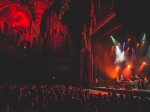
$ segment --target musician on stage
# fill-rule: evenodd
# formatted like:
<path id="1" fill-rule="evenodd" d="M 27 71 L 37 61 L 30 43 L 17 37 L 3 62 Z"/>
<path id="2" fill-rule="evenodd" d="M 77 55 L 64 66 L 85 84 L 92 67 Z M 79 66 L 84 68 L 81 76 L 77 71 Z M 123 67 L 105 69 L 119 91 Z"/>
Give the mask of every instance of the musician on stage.
<path id="1" fill-rule="evenodd" d="M 118 83 L 116 76 L 114 78 L 114 85 L 117 85 L 117 81 Z"/>
<path id="2" fill-rule="evenodd" d="M 132 74 L 130 78 L 132 82 L 133 80 L 134 82 L 134 78 L 135 79 L 133 75 Z"/>
<path id="3" fill-rule="evenodd" d="M 122 84 L 124 80 L 124 76 L 122 74 L 120 77 L 120 81 Z"/>
<path id="4" fill-rule="evenodd" d="M 140 79 L 136 74 L 135 76 L 135 80 L 139 80 Z"/>
<path id="5" fill-rule="evenodd" d="M 139 86 L 140 82 L 140 78 L 136 75 L 135 76 L 135 81 L 137 81 L 133 83 L 135 83 L 135 88 L 137 83 L 138 90 L 140 90 L 140 84 Z"/>

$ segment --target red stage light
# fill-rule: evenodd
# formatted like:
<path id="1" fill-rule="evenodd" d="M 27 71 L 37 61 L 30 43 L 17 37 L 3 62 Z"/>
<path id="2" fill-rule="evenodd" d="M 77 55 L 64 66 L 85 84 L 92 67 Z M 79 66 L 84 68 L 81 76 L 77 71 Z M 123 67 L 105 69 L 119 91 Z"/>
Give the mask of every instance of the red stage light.
<path id="1" fill-rule="evenodd" d="M 117 66 L 116 71 L 118 71 L 119 67 L 118 68 Z"/>

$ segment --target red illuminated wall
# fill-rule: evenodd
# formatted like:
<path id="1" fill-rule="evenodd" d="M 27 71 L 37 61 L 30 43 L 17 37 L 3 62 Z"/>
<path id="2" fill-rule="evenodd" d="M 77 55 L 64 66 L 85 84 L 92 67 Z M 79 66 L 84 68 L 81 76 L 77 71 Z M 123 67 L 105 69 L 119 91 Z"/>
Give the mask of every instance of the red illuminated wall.
<path id="1" fill-rule="evenodd" d="M 60 46 L 61 46 L 61 45 L 65 40 L 68 33 L 68 31 L 67 26 L 62 24 L 61 21 L 58 21 L 57 14 L 56 12 L 51 11 L 50 22 L 50 46 L 56 49 Z"/>
<path id="2" fill-rule="evenodd" d="M 9 4 L 5 5 L 1 7 L 0 8 L 0 21 L 4 22 L 8 24 L 8 29 L 10 32 L 11 30 L 13 34 L 14 32 L 14 34 L 23 32 L 24 30 L 29 28 L 31 23 L 30 22 L 31 20 L 31 16 L 29 11 L 28 11 L 23 7 L 19 4 Z"/>

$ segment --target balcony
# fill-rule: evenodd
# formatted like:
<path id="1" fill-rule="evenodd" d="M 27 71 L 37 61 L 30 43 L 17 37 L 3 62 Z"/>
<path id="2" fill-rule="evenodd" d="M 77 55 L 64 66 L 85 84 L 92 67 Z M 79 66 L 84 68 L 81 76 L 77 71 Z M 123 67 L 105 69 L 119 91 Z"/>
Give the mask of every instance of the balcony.
<path id="1" fill-rule="evenodd" d="M 8 54 L 18 58 L 22 60 L 30 61 L 28 60 L 30 60 L 30 56 L 24 53 L 21 53 L 20 50 L 18 50 L 15 48 L 7 44 L 1 40 L 0 41 L 0 50 Z"/>

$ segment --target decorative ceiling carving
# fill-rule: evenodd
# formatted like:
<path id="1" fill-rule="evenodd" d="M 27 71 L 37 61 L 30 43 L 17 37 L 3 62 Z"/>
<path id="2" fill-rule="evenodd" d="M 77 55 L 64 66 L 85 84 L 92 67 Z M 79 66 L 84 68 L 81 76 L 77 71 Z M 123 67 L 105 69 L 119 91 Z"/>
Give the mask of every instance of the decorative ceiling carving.
<path id="1" fill-rule="evenodd" d="M 0 8 L 0 21 L 1 21 L 7 24 L 8 26 L 8 30 L 13 30 L 14 35 L 15 34 L 23 32 L 25 29 L 29 29 L 30 28 L 30 24 L 32 23 L 30 23 L 32 19 L 31 13 L 24 7 L 23 7 L 19 4 L 7 4 L 1 7 Z"/>
<path id="2" fill-rule="evenodd" d="M 53 0 L 49 1 L 50 0 L 29 0 L 28 6 L 30 10 L 31 9 L 33 11 L 34 15 L 35 23 L 38 25 L 40 25 L 42 17 L 46 9 L 50 8 L 53 3 Z"/>

